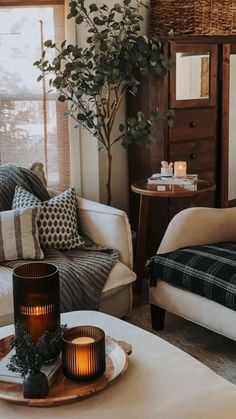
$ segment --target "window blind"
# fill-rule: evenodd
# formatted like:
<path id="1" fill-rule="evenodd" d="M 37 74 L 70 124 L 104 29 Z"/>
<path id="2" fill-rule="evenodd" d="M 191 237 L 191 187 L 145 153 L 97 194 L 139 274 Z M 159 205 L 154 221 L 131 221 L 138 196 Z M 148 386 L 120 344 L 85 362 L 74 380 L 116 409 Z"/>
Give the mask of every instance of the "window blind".
<path id="1" fill-rule="evenodd" d="M 64 40 L 64 5 L 59 2 L 38 1 L 27 6 L 21 1 L 8 2 L 0 0 L 0 164 L 14 163 L 28 168 L 35 161 L 41 161 L 44 165 L 49 187 L 57 189 L 66 189 L 70 181 L 69 145 L 68 132 L 68 121 L 62 117 L 67 108 L 65 104 L 57 101 L 57 95 L 55 90 L 48 94 L 48 81 L 36 82 L 40 71 L 32 64 L 40 57 L 43 46 L 43 42 L 47 39 L 55 40 L 58 45 Z M 50 50 L 52 57 L 55 51 Z M 11 7 L 5 5 L 11 3 Z"/>

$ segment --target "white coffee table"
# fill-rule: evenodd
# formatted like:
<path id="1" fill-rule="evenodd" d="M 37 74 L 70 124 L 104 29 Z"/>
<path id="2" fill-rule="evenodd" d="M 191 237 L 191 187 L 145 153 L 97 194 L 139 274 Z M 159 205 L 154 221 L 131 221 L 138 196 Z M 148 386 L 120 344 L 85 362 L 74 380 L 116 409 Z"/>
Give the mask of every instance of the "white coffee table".
<path id="1" fill-rule="evenodd" d="M 31 418 L 46 418 L 68 419 L 72 418 L 81 419 L 140 419 L 236 419 L 236 387 L 187 354 L 154 335 L 123 321 L 99 312 L 87 311 L 79 311 L 62 315 L 62 323 L 72 326 L 83 324 L 91 324 L 103 328 L 107 334 L 117 339 L 124 340 L 132 344 L 133 352 L 129 360 L 129 366 L 126 373 L 108 388 L 88 399 L 63 406 L 44 408 L 35 408 L 16 405 L 0 401 L 0 418 L 4 419 Z M 12 326 L 0 328 L 0 338 L 9 335 L 13 330 Z"/>

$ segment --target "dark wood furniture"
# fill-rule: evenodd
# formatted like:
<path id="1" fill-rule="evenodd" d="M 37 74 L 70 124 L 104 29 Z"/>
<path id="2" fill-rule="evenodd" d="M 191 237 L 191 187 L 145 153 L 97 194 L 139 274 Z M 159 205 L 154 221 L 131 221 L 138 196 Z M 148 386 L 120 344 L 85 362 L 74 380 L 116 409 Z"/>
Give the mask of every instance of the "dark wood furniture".
<path id="1" fill-rule="evenodd" d="M 156 132 L 155 141 L 148 145 L 129 147 L 129 167 L 130 185 L 142 178 L 148 178 L 152 173 L 160 172 L 161 160 L 173 161 L 180 160 L 187 160 L 187 173 L 197 173 L 200 179 L 216 184 L 216 188 L 199 197 L 199 206 L 216 207 L 232 206 L 236 204 L 236 186 L 235 190 L 235 200 L 228 192 L 230 151 L 233 147 L 229 146 L 230 132 L 230 93 L 232 88 L 230 83 L 230 57 L 236 53 L 236 36 L 184 36 L 174 38 L 164 46 L 164 55 L 166 59 L 170 58 L 177 63 L 175 67 L 165 78 L 148 77 L 141 80 L 141 85 L 137 97 L 128 99 L 128 114 L 133 115 L 139 110 L 144 111 L 145 117 L 149 118 L 151 110 L 158 107 L 163 118 L 167 113 L 168 109 L 174 109 L 175 113 L 174 126 L 170 129 L 164 119 L 156 123 Z M 148 233 L 149 239 L 147 253 L 153 254 L 156 250 L 170 219 L 179 211 L 191 205 L 191 200 L 174 200 L 170 199 L 157 202 L 149 212 L 150 226 Z M 191 56 L 200 62 L 200 91 L 198 95 L 192 93 L 187 97 L 181 97 L 179 85 L 179 80 L 184 72 L 179 67 L 180 59 L 187 59 Z M 131 193 L 130 198 L 130 217 L 132 229 L 137 232 L 138 224 L 138 199 Z M 183 78 L 182 85 L 184 89 L 191 75 L 187 67 L 187 77 Z M 193 74 L 192 81 L 198 78 Z M 195 69 L 194 61 L 191 72 Z M 158 213 L 158 222 L 155 214 Z M 235 187 L 232 183 L 231 190 Z"/>
<path id="2" fill-rule="evenodd" d="M 135 261 L 135 271 L 137 275 L 137 279 L 135 283 L 135 291 L 138 295 L 142 292 L 142 288 L 144 275 L 145 257 L 145 252 L 147 233 L 147 227 L 149 223 L 148 216 L 149 202 L 149 198 L 157 197 L 161 198 L 182 199 L 186 198 L 191 200 L 190 206 L 197 206 L 199 197 L 205 194 L 215 190 L 215 185 L 203 180 L 198 180 L 197 185 L 197 190 L 193 191 L 174 191 L 162 192 L 155 190 L 147 190 L 147 181 L 143 180 L 133 183 L 130 189 L 135 193 L 140 195 L 140 204 L 139 215 L 138 232 L 137 245 Z M 156 214 L 157 220 L 158 218 L 158 214 Z"/>

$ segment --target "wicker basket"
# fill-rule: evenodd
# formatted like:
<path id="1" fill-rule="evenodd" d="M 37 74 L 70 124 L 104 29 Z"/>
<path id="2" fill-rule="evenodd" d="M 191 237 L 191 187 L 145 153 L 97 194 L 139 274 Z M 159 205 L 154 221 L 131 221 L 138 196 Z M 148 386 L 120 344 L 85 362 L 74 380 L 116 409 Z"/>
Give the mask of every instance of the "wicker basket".
<path id="1" fill-rule="evenodd" d="M 173 32 L 174 35 L 236 35 L 236 0 L 151 0 L 150 31 L 152 35 L 167 36 L 169 32 Z"/>

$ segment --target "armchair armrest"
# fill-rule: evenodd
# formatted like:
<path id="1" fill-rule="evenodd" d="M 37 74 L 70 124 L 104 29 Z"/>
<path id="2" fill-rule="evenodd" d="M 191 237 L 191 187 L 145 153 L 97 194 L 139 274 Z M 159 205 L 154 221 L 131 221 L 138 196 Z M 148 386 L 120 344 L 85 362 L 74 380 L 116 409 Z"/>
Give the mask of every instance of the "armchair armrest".
<path id="1" fill-rule="evenodd" d="M 131 230 L 128 218 L 125 212 L 121 210 L 81 198 L 78 197 L 79 220 L 82 231 L 92 240 L 97 244 L 110 247 L 118 250 L 119 254 L 119 260 L 132 269 L 133 265 L 133 260 L 132 241 Z"/>
<path id="2" fill-rule="evenodd" d="M 157 252 L 159 254 L 173 251 L 185 247 L 190 246 L 207 244 L 221 242 L 236 241 L 236 208 L 230 208 L 222 209 L 198 207 L 199 208 L 191 208 L 183 210 L 179 213 L 171 220 Z"/>

